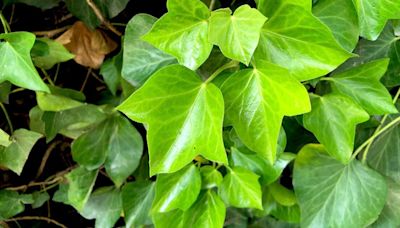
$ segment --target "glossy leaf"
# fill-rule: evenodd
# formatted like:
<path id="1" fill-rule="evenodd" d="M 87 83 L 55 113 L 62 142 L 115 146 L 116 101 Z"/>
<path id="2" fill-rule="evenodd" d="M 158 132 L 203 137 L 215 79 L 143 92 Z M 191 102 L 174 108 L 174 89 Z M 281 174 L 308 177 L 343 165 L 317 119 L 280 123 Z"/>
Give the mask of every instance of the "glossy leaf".
<path id="1" fill-rule="evenodd" d="M 147 42 L 171 55 L 176 57 L 179 63 L 193 70 L 197 69 L 208 57 L 212 49 L 212 45 L 208 40 L 208 18 L 210 17 L 210 13 L 206 5 L 198 0 L 187 0 L 183 2 L 180 0 L 168 0 L 167 3 L 168 13 L 163 16 L 155 23 L 150 31 L 141 38 Z"/>
<path id="2" fill-rule="evenodd" d="M 258 11 L 247 5 L 243 5 L 236 9 L 232 16 L 232 12 L 229 8 L 219 9 L 211 13 L 208 37 L 210 42 L 219 46 L 222 52 L 226 57 L 243 62 L 244 64 L 248 65 L 257 46 L 260 36 L 261 29 L 267 19 L 267 18 Z"/>
<path id="3" fill-rule="evenodd" d="M 12 32 L 14 33 L 0 34 L 0 68 L 2 69 L 0 72 L 0 82 L 8 81 L 15 85 L 32 90 L 40 91 L 49 92 L 49 88 L 44 83 L 41 79 L 34 66 L 31 59 L 30 55 L 30 51 L 33 46 L 35 41 L 35 37 L 33 34 L 26 32 Z"/>
<path id="4" fill-rule="evenodd" d="M 396 1 L 388 0 L 352 0 L 355 6 L 358 13 L 359 24 L 360 28 L 360 35 L 370 40 L 375 40 L 383 29 L 388 19 L 400 19 L 400 3 Z"/>
<path id="5" fill-rule="evenodd" d="M 215 168 L 211 166 L 204 166 L 200 168 L 201 180 L 202 185 L 202 189 L 206 189 L 220 186 L 221 183 L 223 179 L 222 174 Z"/>
<path id="6" fill-rule="evenodd" d="M 119 218 L 122 210 L 122 204 L 121 195 L 118 189 L 111 187 L 103 187 L 98 189 L 92 194 L 87 202 L 81 215 L 87 219 L 96 219 L 95 223 L 95 227 L 113 227 Z"/>
<path id="7" fill-rule="evenodd" d="M 110 59 L 106 60 L 102 65 L 100 69 L 100 73 L 103 77 L 105 82 L 106 83 L 108 88 L 114 96 L 116 95 L 120 82 L 122 76 L 121 75 L 123 56 L 122 51 L 119 52 L 119 53 Z"/>
<path id="8" fill-rule="evenodd" d="M 337 42 L 328 27 L 304 8 L 291 4 L 282 4 L 267 21 L 262 30 L 258 47 L 254 54 L 254 62 L 257 67 L 263 67 L 259 60 L 269 61 L 286 68 L 300 81 L 309 80 L 327 74 L 353 55 L 343 49 Z M 296 23 L 292 23 L 293 18 L 296 18 Z"/>
<path id="9" fill-rule="evenodd" d="M 159 213 L 153 214 L 152 218 L 154 223 L 155 227 L 160 228 L 172 228 L 170 227 L 179 228 L 184 228 L 183 225 L 183 213 L 181 210 L 177 209 L 172 211 L 164 213 Z"/>
<path id="10" fill-rule="evenodd" d="M 135 227 L 143 225 L 148 223 L 149 218 L 150 220 L 150 211 L 155 192 L 154 188 L 155 184 L 153 182 L 145 181 L 135 182 L 126 184 L 122 189 L 122 200 L 125 217 L 126 227 Z"/>
<path id="11" fill-rule="evenodd" d="M 311 11 L 312 5 L 312 0 L 298 0 L 294 1 L 288 0 L 255 0 L 258 10 L 268 17 L 272 17 L 270 16 L 280 7 L 280 5 L 288 3 L 297 5 L 303 8 L 307 11 Z"/>
<path id="12" fill-rule="evenodd" d="M 311 97 L 312 111 L 304 115 L 303 119 L 304 127 L 310 131 L 315 135 L 319 142 L 325 146 L 328 153 L 335 158 L 343 163 L 349 163 L 353 151 L 355 135 L 355 128 L 357 124 L 367 121 L 369 119 L 369 115 L 363 109 L 348 98 L 340 95 L 333 94 L 329 94 L 324 96 L 312 95 Z"/>
<path id="13" fill-rule="evenodd" d="M 157 72 L 138 90 L 134 93 L 122 104 L 116 108 L 135 121 L 147 124 L 147 136 L 150 160 L 150 175 L 161 173 L 168 173 L 176 171 L 182 168 L 192 161 L 197 155 L 201 155 L 207 159 L 216 162 L 227 163 L 227 159 L 222 140 L 223 104 L 222 94 L 215 85 L 203 83 L 195 73 L 185 67 L 177 65 L 165 67 Z"/>
<path id="14" fill-rule="evenodd" d="M 84 207 L 88 200 L 94 186 L 98 174 L 98 170 L 94 170 L 90 171 L 82 167 L 76 168 L 66 175 L 66 177 L 69 183 L 68 191 L 67 195 L 68 203 L 75 207 L 78 211 L 82 211 Z"/>
<path id="15" fill-rule="evenodd" d="M 276 161 L 276 154 L 277 142 L 283 116 L 289 116 L 301 114 L 310 111 L 310 104 L 306 89 L 284 69 L 272 64 L 266 63 L 256 69 L 248 69 L 240 71 L 232 75 L 226 80 L 221 89 L 224 96 L 225 104 L 225 117 L 227 125 L 232 125 L 242 141 L 247 147 L 272 163 Z"/>
<path id="16" fill-rule="evenodd" d="M 74 55 L 69 52 L 63 45 L 53 40 L 46 38 L 39 38 L 35 41 L 39 41 L 42 42 L 46 44 L 49 52 L 43 55 L 32 55 L 32 58 L 33 62 L 37 67 L 42 68 L 47 70 L 52 68 L 55 64 L 63 62 L 70 60 L 74 58 Z"/>
<path id="17" fill-rule="evenodd" d="M 358 42 L 359 38 L 359 33 L 358 20 L 357 13 L 352 1 L 344 0 L 338 0 L 334 1 L 326 0 L 319 0 L 313 8 L 313 14 L 321 20 L 325 24 L 330 28 L 334 36 L 340 45 L 345 49 L 350 52 L 355 48 Z"/>
<path id="18" fill-rule="evenodd" d="M 19 175 L 20 175 L 31 151 L 33 147 L 36 143 L 42 136 L 41 134 L 31 131 L 24 129 L 18 129 L 13 133 L 12 138 L 12 143 L 7 147 L 0 146 L 0 166 L 6 167 L 14 172 Z"/>
<path id="19" fill-rule="evenodd" d="M 167 212 L 176 209 L 180 209 L 184 211 L 188 209 L 196 200 L 201 188 L 201 178 L 199 170 L 193 165 L 190 165 L 185 168 L 175 173 L 169 174 L 160 174 L 157 179 L 156 183 L 155 192 L 155 197 L 152 208 L 152 212 Z"/>
<path id="20" fill-rule="evenodd" d="M 74 108 L 78 107 L 83 105 L 83 103 L 64 96 L 55 94 L 51 94 L 42 92 L 36 92 L 36 98 L 39 108 L 44 111 L 51 111 L 56 112 Z"/>
<path id="21" fill-rule="evenodd" d="M 228 205 L 240 208 L 253 208 L 262 209 L 262 196 L 261 187 L 258 181 L 259 176 L 248 170 L 240 167 L 236 167 L 230 170 L 224 178 L 222 183 L 218 190 L 218 193 L 227 205 Z"/>
<path id="22" fill-rule="evenodd" d="M 176 63 L 176 59 L 151 45 L 141 39 L 141 36 L 149 32 L 152 26 L 155 22 L 158 19 L 148 14 L 136 14 L 128 23 L 125 31 L 125 35 L 123 43 L 124 46 L 122 72 L 122 77 L 135 87 L 139 87 L 156 71 L 164 66 Z"/>
<path id="23" fill-rule="evenodd" d="M 296 159 L 294 170 L 294 187 L 299 203 L 301 210 L 301 225 L 305 227 L 364 227 L 376 220 L 384 205 L 386 199 L 387 189 L 385 179 L 375 171 L 363 165 L 358 160 L 353 160 L 349 164 L 345 165 L 331 158 L 326 152 L 322 145 L 313 144 L 309 144 L 301 150 Z"/>
<path id="24" fill-rule="evenodd" d="M 272 196 L 279 204 L 286 206 L 292 206 L 296 204 L 297 202 L 296 196 L 295 195 L 293 191 L 288 189 L 276 182 L 269 186 L 269 189 Z"/>
<path id="25" fill-rule="evenodd" d="M 12 142 L 10 139 L 10 136 L 5 132 L 1 129 L 0 130 L 0 146 L 4 146 L 5 147 L 9 146 Z"/>

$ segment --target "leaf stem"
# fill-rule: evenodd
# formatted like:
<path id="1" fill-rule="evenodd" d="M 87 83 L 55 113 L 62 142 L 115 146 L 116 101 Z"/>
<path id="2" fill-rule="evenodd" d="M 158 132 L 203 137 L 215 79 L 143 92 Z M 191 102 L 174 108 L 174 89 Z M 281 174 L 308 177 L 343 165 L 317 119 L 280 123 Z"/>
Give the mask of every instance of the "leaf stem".
<path id="1" fill-rule="evenodd" d="M 52 80 L 45 70 L 42 68 L 40 68 L 43 74 L 47 80 L 50 84 L 50 85 L 55 86 L 54 82 Z"/>
<path id="2" fill-rule="evenodd" d="M 2 110 L 8 123 L 10 129 L 11 135 L 13 134 L 14 130 L 13 131 L 13 126 L 11 120 L 5 107 L 3 104 L 3 103 L 0 102 L 0 107 Z"/>
<path id="3" fill-rule="evenodd" d="M 239 61 L 234 61 L 234 60 L 218 68 L 205 82 L 205 84 L 207 84 L 213 80 L 221 73 L 225 70 L 231 68 L 238 66 Z"/>
<path id="4" fill-rule="evenodd" d="M 22 216 L 24 217 L 19 217 L 8 219 L 3 220 L 3 222 L 15 222 L 25 220 L 36 220 L 47 221 L 45 222 L 51 223 L 59 227 L 66 228 L 68 227 L 55 220 L 50 218 L 38 216 Z"/>
<path id="5" fill-rule="evenodd" d="M 6 34 L 10 32 L 11 32 L 10 26 L 9 25 L 7 21 L 1 11 L 0 12 L 0 19 L 2 23 L 4 31 L 5 34 L 6 32 Z"/>
<path id="6" fill-rule="evenodd" d="M 213 10 L 215 6 L 216 0 L 211 0 L 209 7 L 209 10 L 212 11 L 213 11 Z"/>

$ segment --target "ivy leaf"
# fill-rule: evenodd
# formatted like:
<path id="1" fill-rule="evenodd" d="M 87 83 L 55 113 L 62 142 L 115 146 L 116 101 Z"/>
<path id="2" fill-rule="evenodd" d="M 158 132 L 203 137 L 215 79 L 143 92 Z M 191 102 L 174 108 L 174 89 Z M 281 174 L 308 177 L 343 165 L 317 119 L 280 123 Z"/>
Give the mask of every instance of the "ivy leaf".
<path id="1" fill-rule="evenodd" d="M 329 94 L 324 96 L 312 95 L 311 97 L 312 111 L 304 115 L 303 119 L 304 127 L 315 135 L 319 142 L 323 144 L 329 154 L 341 162 L 345 164 L 349 162 L 353 151 L 355 135 L 355 128 L 357 124 L 367 121 L 369 119 L 369 115 L 360 107 L 348 98 L 340 95 L 333 94 Z"/>
<path id="2" fill-rule="evenodd" d="M 43 203 L 45 203 L 50 199 L 50 195 L 46 192 L 41 192 L 37 191 L 37 192 L 32 193 L 32 197 L 34 201 L 32 204 L 32 208 L 34 209 L 39 208 L 45 204 Z"/>
<path id="3" fill-rule="evenodd" d="M 262 196 L 261 187 L 258 181 L 259 176 L 248 170 L 240 167 L 235 167 L 229 170 L 228 174 L 224 178 L 222 183 L 219 189 L 218 188 L 218 193 L 224 201 L 226 203 L 229 205 L 240 208 L 253 208 L 262 209 Z"/>
<path id="4" fill-rule="evenodd" d="M 152 26 L 155 22 L 158 19 L 148 14 L 136 14 L 128 23 L 125 31 L 125 35 L 123 43 L 124 47 L 122 73 L 122 77 L 135 87 L 142 86 L 147 79 L 157 70 L 164 66 L 176 63 L 176 59 L 151 45 L 141 39 L 141 36 L 149 32 Z"/>
<path id="5" fill-rule="evenodd" d="M 334 75 L 328 78 L 324 78 L 331 83 L 333 91 L 349 97 L 358 104 L 370 114 L 377 114 L 396 113 L 398 112 L 392 101 L 391 95 L 384 86 L 380 83 L 380 79 L 386 71 L 389 61 L 389 59 L 381 59 L 364 64 Z"/>
<path id="6" fill-rule="evenodd" d="M 36 92 L 36 98 L 39 108 L 44 111 L 50 111 L 57 112 L 61 111 L 78 107 L 84 105 L 84 103 L 80 102 L 64 96 L 57 94 L 52 94 L 41 92 Z"/>
<path id="7" fill-rule="evenodd" d="M 287 0 L 255 0 L 255 1 L 257 5 L 257 9 L 265 15 L 265 16 L 270 17 L 273 15 L 274 11 L 275 11 L 283 4 L 289 3 L 297 5 L 303 8 L 307 11 L 311 11 L 312 5 L 312 1 L 308 0 L 299 0 L 295 1 Z"/>
<path id="8" fill-rule="evenodd" d="M 379 35 L 384 28 L 386 23 L 388 19 L 400 19 L 400 5 L 397 1 L 387 0 L 352 0 L 355 6 L 358 13 L 358 17 L 360 29 L 360 35 L 370 40 L 376 40 Z"/>
<path id="9" fill-rule="evenodd" d="M 371 228 L 379 228 L 394 227 L 398 227 L 400 224 L 400 183 L 397 183 L 387 178 L 388 190 L 388 195 L 386 201 L 386 203 L 378 219 L 375 223 L 371 225 Z"/>
<path id="10" fill-rule="evenodd" d="M 69 183 L 68 187 L 68 191 L 67 195 L 68 203 L 81 212 L 88 200 L 98 175 L 98 170 L 94 170 L 90 171 L 82 167 L 76 168 L 66 175 L 66 177 Z"/>
<path id="11" fill-rule="evenodd" d="M 232 75 L 226 80 L 221 89 L 224 96 L 225 104 L 225 117 L 228 125 L 233 125 L 239 137 L 248 148 L 256 152 L 271 163 L 275 163 L 276 155 L 277 141 L 283 117 L 301 114 L 310 111 L 310 104 L 306 89 L 284 69 L 272 64 L 264 62 L 263 65 L 257 67 L 257 69 L 248 69 L 240 71 Z"/>
<path id="12" fill-rule="evenodd" d="M 19 192 L 14 191 L 4 190 L 0 190 L 0 221 L 5 219 L 10 218 L 24 211 L 25 207 L 18 193 Z"/>
<path id="13" fill-rule="evenodd" d="M 44 83 L 41 79 L 34 66 L 31 59 L 30 55 L 30 51 L 33 46 L 35 41 L 35 37 L 33 34 L 26 32 L 12 32 L 14 33 L 0 34 L 0 44 L 0 68 L 2 69 L 0 72 L 0 82 L 8 81 L 15 85 L 32 90 L 50 92 L 48 87 Z"/>
<path id="14" fill-rule="evenodd" d="M 11 83 L 7 82 L 4 82 L 0 83 L 0 102 L 3 103 L 8 104 L 9 102 L 9 95 L 11 91 Z"/>
<path id="15" fill-rule="evenodd" d="M 4 147 L 0 146 L 0 166 L 6 167 L 14 172 L 19 175 L 20 175 L 27 160 L 30 152 L 33 147 L 36 143 L 42 136 L 41 134 L 31 131 L 24 129 L 18 129 L 13 133 L 12 138 L 12 143 L 8 147 Z"/>
<path id="16" fill-rule="evenodd" d="M 295 195 L 293 191 L 288 189 L 276 182 L 269 186 L 269 189 L 272 196 L 279 204 L 286 206 L 292 206 L 296 204 L 297 202 L 296 196 Z"/>
<path id="17" fill-rule="evenodd" d="M 39 42 L 44 43 L 48 49 L 48 53 L 47 53 L 43 55 L 34 55 L 32 51 L 31 53 L 33 62 L 37 67 L 42 68 L 47 70 L 52 68 L 55 64 L 67 61 L 73 59 L 75 56 L 68 51 L 63 45 L 58 42 L 55 41 L 47 38 L 37 38 L 35 44 L 34 49 L 38 41 Z"/>
<path id="18" fill-rule="evenodd" d="M 152 218 L 154 223 L 155 227 L 160 228 L 172 228 L 170 227 L 179 228 L 184 228 L 183 225 L 183 213 L 181 210 L 177 209 L 172 211 L 164 213 L 157 213 L 153 214 Z"/>
<path id="19" fill-rule="evenodd" d="M 122 189 L 122 200 L 125 217 L 126 227 L 135 227 L 147 224 L 150 217 L 150 211 L 153 199 L 154 199 L 154 186 L 155 186 L 154 182 L 144 181 L 135 182 L 126 184 Z"/>
<path id="20" fill-rule="evenodd" d="M 122 65 L 123 57 L 123 53 L 122 49 L 119 53 L 110 59 L 106 60 L 102 65 L 100 69 L 100 73 L 103 77 L 106 84 L 111 93 L 115 96 L 116 96 L 117 91 L 120 84 L 121 76 Z"/>
<path id="21" fill-rule="evenodd" d="M 345 49 L 350 52 L 355 48 L 358 42 L 359 38 L 359 34 L 358 19 L 356 10 L 354 5 L 352 1 L 344 0 L 331 1 L 329 0 L 319 0 L 315 6 L 312 9 L 313 14 L 318 18 L 325 24 L 330 28 L 334 36 L 341 46 Z"/>
<path id="22" fill-rule="evenodd" d="M 261 29 L 267 19 L 266 17 L 261 14 L 258 10 L 254 9 L 247 5 L 243 5 L 236 9 L 233 15 L 231 16 L 232 11 L 228 8 L 220 9 L 212 12 L 210 19 L 209 30 L 209 41 L 219 46 L 222 52 L 226 57 L 243 62 L 244 64 L 248 65 L 257 46 L 260 36 Z"/>
<path id="23" fill-rule="evenodd" d="M 8 147 L 12 142 L 10 139 L 10 136 L 5 132 L 1 129 L 0 130 L 0 146 Z"/>
<path id="24" fill-rule="evenodd" d="M 201 188 L 201 177 L 198 169 L 192 164 L 179 171 L 175 173 L 169 174 L 160 174 L 157 179 L 156 183 L 155 192 L 155 197 L 152 208 L 152 211 L 157 212 L 167 212 L 178 208 L 184 211 L 188 209 L 196 200 Z"/>
<path id="25" fill-rule="evenodd" d="M 345 165 L 335 160 L 328 155 L 322 145 L 310 144 L 302 148 L 296 159 L 294 170 L 294 187 L 299 203 L 301 210 L 301 225 L 305 227 L 365 227 L 370 224 L 377 218 L 383 207 L 386 199 L 387 189 L 385 179 L 375 171 L 363 165 L 358 160 L 353 160 L 349 164 Z"/>
<path id="26" fill-rule="evenodd" d="M 309 80 L 327 74 L 353 55 L 345 50 L 338 44 L 329 28 L 309 12 L 303 8 L 292 4 L 282 4 L 267 21 L 262 30 L 259 44 L 254 54 L 254 62 L 256 66 L 261 65 L 260 60 L 269 61 L 286 68 L 300 81 Z M 292 23 L 293 18 L 296 18 L 296 23 Z"/>
<path id="27" fill-rule="evenodd" d="M 89 170 L 97 169 L 104 163 L 107 172 L 118 188 L 128 176 L 138 167 L 143 149 L 143 143 L 140 135 L 127 119 L 118 114 L 110 117 L 74 141 L 72 145 L 72 153 L 74 160 Z"/>
<path id="28" fill-rule="evenodd" d="M 122 204 L 121 195 L 118 189 L 116 189 L 113 187 L 103 187 L 96 190 L 90 197 L 88 202 L 87 202 L 81 215 L 87 219 L 96 219 L 95 223 L 95 227 L 113 227 L 119 218 L 122 210 Z"/>
<path id="29" fill-rule="evenodd" d="M 209 55 L 213 45 L 208 40 L 208 20 L 210 16 L 210 12 L 205 4 L 198 0 L 187 0 L 183 2 L 180 0 L 168 0 L 167 5 L 168 13 L 163 16 L 155 23 L 150 31 L 141 38 L 163 51 L 176 57 L 179 63 L 193 70 L 197 69 L 201 64 L 205 62 Z"/>
<path id="30" fill-rule="evenodd" d="M 223 227 L 225 218 L 226 210 L 224 203 L 216 193 L 211 190 L 201 193 L 197 201 L 193 204 L 191 208 L 184 212 L 183 217 L 183 227 L 187 227 L 200 228 L 207 227 L 214 228 Z"/>
<path id="31" fill-rule="evenodd" d="M 200 168 L 201 180 L 202 185 L 202 189 L 206 189 L 220 186 L 220 185 L 223 180 L 222 174 L 215 168 L 211 166 L 204 166 Z"/>
<path id="32" fill-rule="evenodd" d="M 216 162 L 227 163 L 226 153 L 223 144 L 222 134 L 223 110 L 223 98 L 221 93 L 215 85 L 202 82 L 199 77 L 192 71 L 182 66 L 176 65 L 165 67 L 158 71 L 140 88 L 134 93 L 122 104 L 117 109 L 121 111 L 133 120 L 139 122 L 147 124 L 147 134 L 150 162 L 150 175 L 174 172 L 182 168 L 192 161 L 198 155 L 202 155 L 207 159 Z"/>

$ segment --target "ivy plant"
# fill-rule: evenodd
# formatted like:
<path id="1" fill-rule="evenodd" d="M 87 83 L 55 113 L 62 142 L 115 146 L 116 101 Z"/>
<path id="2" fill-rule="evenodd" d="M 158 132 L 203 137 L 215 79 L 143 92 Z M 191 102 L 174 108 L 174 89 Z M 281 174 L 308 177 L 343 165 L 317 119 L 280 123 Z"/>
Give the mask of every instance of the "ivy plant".
<path id="1" fill-rule="evenodd" d="M 22 176 L 32 148 L 39 142 L 46 144 L 49 152 L 63 142 L 69 148 L 73 163 L 67 169 L 44 178 L 42 163 L 37 178 L 22 186 L 0 185 L 0 224 L 29 219 L 18 215 L 27 207 L 38 208 L 48 201 L 63 203 L 88 220 L 94 220 L 95 227 L 112 227 L 116 226 L 195 227 L 395 227 L 400 226 L 400 117 L 398 113 L 400 89 L 400 1 L 380 0 L 301 0 L 295 1 L 279 0 L 234 1 L 166 0 L 167 12 L 159 18 L 143 12 L 130 16 L 119 49 L 108 56 L 99 69 L 89 69 L 87 75 L 99 73 L 107 90 L 102 99 L 88 101 L 83 87 L 80 92 L 55 82 L 60 66 L 78 55 L 53 39 L 37 37 L 30 31 L 13 32 L 4 15 L 0 13 L 4 33 L 0 33 L 0 106 L 4 114 L 0 131 L 0 168 Z M 12 4 L 27 4 L 47 10 L 63 3 L 71 13 L 92 29 L 102 24 L 113 31 L 111 20 L 124 10 L 129 1 L 43 1 L 9 0 L 3 2 L 5 11 Z M 7 104 L 17 90 L 32 90 L 37 105 L 29 108 L 29 125 L 15 130 Z M 64 227 L 61 223 L 50 218 L 30 217 Z"/>

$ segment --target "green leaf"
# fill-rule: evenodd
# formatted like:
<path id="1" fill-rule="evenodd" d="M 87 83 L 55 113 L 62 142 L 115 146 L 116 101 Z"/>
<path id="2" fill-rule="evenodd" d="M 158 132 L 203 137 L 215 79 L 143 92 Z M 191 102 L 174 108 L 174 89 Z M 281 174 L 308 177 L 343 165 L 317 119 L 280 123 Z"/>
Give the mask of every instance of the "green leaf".
<path id="1" fill-rule="evenodd" d="M 191 208 L 184 212 L 183 217 L 183 227 L 203 228 L 205 227 L 214 228 L 218 228 L 223 227 L 225 218 L 226 210 L 224 203 L 220 198 L 215 192 L 211 190 L 207 190 L 206 192 L 202 192 L 199 197 L 197 201 L 193 204 Z"/>
<path id="2" fill-rule="evenodd" d="M 33 46 L 35 41 L 35 37 L 33 34 L 26 32 L 12 32 L 14 33 L 0 34 L 0 56 L 0 68 L 2 69 L 0 72 L 0 82 L 8 81 L 15 85 L 32 90 L 40 91 L 49 92 L 49 88 L 44 83 L 41 79 L 32 62 L 30 55 L 30 51 Z"/>
<path id="3" fill-rule="evenodd" d="M 140 181 L 138 182 L 134 182 L 126 184 L 122 189 L 122 200 L 125 218 L 126 226 L 129 227 L 136 227 L 147 224 L 150 219 L 150 211 L 151 207 L 154 197 L 155 192 L 153 187 L 155 186 L 154 182 L 144 181 Z"/>
<path id="4" fill-rule="evenodd" d="M 294 178 L 293 182 L 296 195 L 298 199 L 301 210 L 301 223 L 302 227 L 365 227 L 373 222 L 377 218 L 383 207 L 386 199 L 387 189 L 385 179 L 375 171 L 363 165 L 358 160 L 353 160 L 349 164 L 345 165 L 331 158 L 326 152 L 322 145 L 310 144 L 302 148 L 296 159 L 294 170 Z"/>
<path id="5" fill-rule="evenodd" d="M 230 163 L 235 167 L 242 167 L 246 169 L 250 170 L 255 173 L 261 177 L 260 181 L 263 185 L 267 185 L 277 180 L 282 173 L 284 168 L 295 158 L 295 154 L 289 153 L 283 153 L 279 155 L 277 160 L 273 166 L 266 160 L 260 156 L 256 154 L 246 153 L 239 150 L 233 147 L 231 149 L 231 157 Z"/>
<path id="6" fill-rule="evenodd" d="M 12 138 L 12 143 L 8 147 L 4 147 L 0 146 L 0 166 L 6 167 L 14 172 L 19 175 L 20 175 L 27 160 L 30 152 L 33 147 L 36 143 L 42 136 L 41 134 L 31 131 L 24 129 L 18 129 L 13 133 Z"/>
<path id="7" fill-rule="evenodd" d="M 399 2 L 390 0 L 352 0 L 358 13 L 358 17 L 360 29 L 360 34 L 361 36 L 370 40 L 376 40 L 379 35 L 384 28 L 386 23 L 388 19 L 400 19 L 400 6 Z"/>
<path id="8" fill-rule="evenodd" d="M 349 97 L 358 104 L 370 114 L 377 114 L 396 113 L 398 112 L 392 101 L 391 95 L 384 86 L 380 83 L 380 79 L 386 71 L 389 61 L 389 59 L 380 59 L 355 67 L 334 75 L 328 78 L 324 78 L 331 83 L 333 91 Z"/>
<path id="9" fill-rule="evenodd" d="M 290 0 L 255 0 L 255 1 L 257 5 L 257 9 L 261 12 L 267 17 L 271 17 L 276 10 L 280 7 L 280 5 L 289 3 L 297 5 L 303 8 L 307 11 L 311 11 L 312 5 L 312 0 L 298 0 L 294 1 Z"/>
<path id="10" fill-rule="evenodd" d="M 369 115 L 360 107 L 348 98 L 340 95 L 330 94 L 323 96 L 312 94 L 311 97 L 312 111 L 304 115 L 303 119 L 304 127 L 315 135 L 319 142 L 325 146 L 328 153 L 336 159 L 344 163 L 349 163 L 353 151 L 355 135 L 355 129 L 357 124 L 367 121 L 369 119 Z"/>
<path id="11" fill-rule="evenodd" d="M 166 212 L 171 211 L 178 208 L 184 211 L 188 209 L 196 200 L 201 188 L 201 178 L 199 170 L 192 164 L 175 173 L 169 174 L 160 174 L 157 179 L 156 183 L 155 192 L 155 197 L 152 208 L 152 212 Z"/>
<path id="12" fill-rule="evenodd" d="M 378 219 L 371 227 L 372 228 L 398 227 L 400 224 L 400 183 L 397 183 L 387 178 L 388 190 L 388 197 L 387 195 L 386 203 Z"/>
<path id="13" fill-rule="evenodd" d="M 253 208 L 262 209 L 262 196 L 261 187 L 258 181 L 259 176 L 248 170 L 240 167 L 235 167 L 232 169 L 227 169 L 229 170 L 228 174 L 224 178 L 222 184 L 218 190 L 218 194 L 219 194 L 226 204 L 236 207 L 241 208 Z"/>
<path id="14" fill-rule="evenodd" d="M 296 196 L 295 195 L 293 191 L 288 189 L 276 182 L 269 186 L 269 189 L 272 196 L 279 204 L 286 206 L 292 206 L 296 204 L 297 202 Z"/>
<path id="15" fill-rule="evenodd" d="M 11 91 L 11 83 L 7 82 L 3 82 L 1 83 L 0 84 L 0 101 L 1 103 L 5 103 L 8 104 L 9 102 L 9 95 Z"/>
<path id="16" fill-rule="evenodd" d="M 147 79 L 156 71 L 164 66 L 176 63 L 176 59 L 151 45 L 141 39 L 141 36 L 149 32 L 152 26 L 155 22 L 158 19 L 148 14 L 136 14 L 128 23 L 125 31 L 125 35 L 123 43 L 124 47 L 122 73 L 122 77 L 135 87 L 142 86 Z"/>
<path id="17" fill-rule="evenodd" d="M 143 143 L 140 135 L 130 122 L 119 114 L 115 114 L 75 140 L 72 145 L 72 153 L 74 160 L 89 170 L 97 169 L 104 163 L 107 172 L 118 188 L 125 180 L 138 167 L 143 149 Z"/>
<path id="18" fill-rule="evenodd" d="M 155 227 L 160 228 L 172 228 L 170 227 L 177 228 L 184 228 L 183 225 L 183 213 L 181 210 L 177 209 L 172 211 L 164 213 L 156 213 L 152 215 L 152 217 Z"/>
<path id="19" fill-rule="evenodd" d="M 185 67 L 177 65 L 165 67 L 157 72 L 139 89 L 134 93 L 122 104 L 116 108 L 135 121 L 147 124 L 147 136 L 150 160 L 150 175 L 174 172 L 182 168 L 192 161 L 198 155 L 202 155 L 207 159 L 216 162 L 227 163 L 226 153 L 223 144 L 222 133 L 223 111 L 223 100 L 222 95 L 218 88 L 212 84 L 203 83 L 195 73 Z"/>
<path id="20" fill-rule="evenodd" d="M 32 208 L 34 209 L 39 208 L 50 199 L 50 195 L 46 192 L 38 192 L 40 191 L 32 193 L 32 195 L 34 202 L 32 204 Z"/>
<path id="21" fill-rule="evenodd" d="M 219 46 L 222 52 L 226 57 L 243 62 L 244 64 L 248 65 L 257 46 L 260 36 L 261 29 L 267 19 L 266 17 L 261 14 L 258 10 L 254 9 L 247 5 L 243 5 L 236 9 L 233 15 L 231 16 L 232 12 L 229 8 L 219 9 L 211 13 L 208 37 L 210 42 Z"/>
<path id="22" fill-rule="evenodd" d="M 318 18 L 325 24 L 330 28 L 334 36 L 341 46 L 345 49 L 350 52 L 355 48 L 359 39 L 359 33 L 358 20 L 357 13 L 352 1 L 344 0 L 338 0 L 334 1 L 326 0 L 319 0 L 312 10 L 313 14 Z"/>
<path id="23" fill-rule="evenodd" d="M 10 218 L 24 211 L 25 207 L 18 193 L 19 192 L 14 191 L 4 190 L 0 190 L 0 221 L 5 219 Z"/>
<path id="24" fill-rule="evenodd" d="M 36 92 L 36 98 L 39 108 L 44 111 L 51 111 L 56 112 L 74 108 L 84 105 L 84 104 L 80 102 L 64 96 L 56 94 L 53 94 L 41 92 Z"/>
<path id="25" fill-rule="evenodd" d="M 23 3 L 29 5 L 34 6 L 43 10 L 47 10 L 55 7 L 59 5 L 60 1 L 61 0 L 39 0 L 41 1 L 33 0 L 6 0 L 9 2 L 6 4 L 15 3 Z"/>
<path id="26" fill-rule="evenodd" d="M 66 175 L 66 177 L 69 183 L 68 191 L 67 196 L 68 194 L 68 203 L 75 207 L 78 211 L 82 211 L 89 198 L 98 175 L 98 170 L 94 170 L 90 171 L 82 167 L 76 168 Z"/>
<path id="27" fill-rule="evenodd" d="M 202 185 L 202 189 L 206 189 L 220 186 L 221 183 L 223 179 L 222 174 L 215 168 L 211 166 L 204 166 L 200 168 L 201 180 Z"/>
<path id="28" fill-rule="evenodd" d="M 34 65 L 40 68 L 47 69 L 45 70 L 51 69 L 54 65 L 58 63 L 65 62 L 74 58 L 74 55 L 69 52 L 62 44 L 53 40 L 46 38 L 37 38 L 35 44 L 34 49 L 37 43 L 37 41 L 42 42 L 47 45 L 48 51 L 49 52 L 44 55 L 37 55 L 35 56 L 31 51 L 32 58 Z"/>
<path id="29" fill-rule="evenodd" d="M 90 197 L 89 201 L 87 202 L 81 215 L 87 219 L 96 219 L 95 223 L 95 227 L 113 227 L 119 218 L 122 210 L 122 204 L 121 195 L 118 189 L 111 187 L 103 187 L 96 190 Z"/>
<path id="30" fill-rule="evenodd" d="M 121 50 L 118 54 L 111 58 L 107 60 L 102 64 L 100 69 L 100 73 L 103 77 L 106 84 L 108 88 L 114 96 L 116 95 L 120 82 L 122 76 L 121 75 L 123 56 L 123 51 Z"/>
<path id="31" fill-rule="evenodd" d="M 180 0 L 168 0 L 167 5 L 168 13 L 163 16 L 155 23 L 150 31 L 141 38 L 163 51 L 176 57 L 179 63 L 193 70 L 197 69 L 201 64 L 205 62 L 209 55 L 213 46 L 208 40 L 208 20 L 210 16 L 210 12 L 205 4 L 198 0 L 187 0 L 183 2 Z"/>
<path id="32" fill-rule="evenodd" d="M 0 130 L 0 146 L 8 147 L 12 142 L 10 139 L 10 136 L 5 132 L 1 129 Z"/>
<path id="33" fill-rule="evenodd" d="M 329 28 L 309 12 L 303 8 L 292 4 L 282 4 L 267 21 L 262 30 L 258 47 L 254 54 L 254 64 L 258 67 L 260 60 L 269 61 L 286 68 L 300 81 L 309 80 L 327 74 L 353 55 L 345 50 L 338 44 Z M 293 18 L 296 18 L 296 23 L 292 23 Z"/>
<path id="34" fill-rule="evenodd" d="M 255 69 L 246 69 L 238 72 L 232 75 L 226 80 L 221 89 L 224 96 L 225 104 L 225 117 L 227 125 L 233 125 L 239 137 L 248 148 L 256 152 L 271 163 L 275 163 L 276 155 L 277 142 L 283 116 L 291 116 L 301 114 L 310 111 L 310 105 L 308 95 L 306 89 L 284 69 L 272 64 L 264 62 L 262 66 L 259 66 Z"/>

